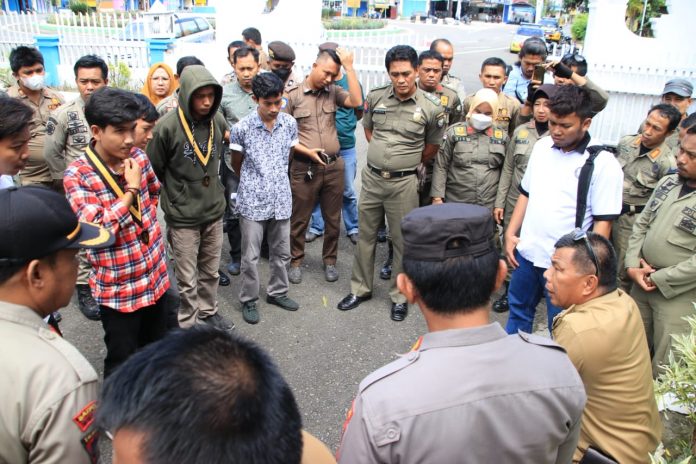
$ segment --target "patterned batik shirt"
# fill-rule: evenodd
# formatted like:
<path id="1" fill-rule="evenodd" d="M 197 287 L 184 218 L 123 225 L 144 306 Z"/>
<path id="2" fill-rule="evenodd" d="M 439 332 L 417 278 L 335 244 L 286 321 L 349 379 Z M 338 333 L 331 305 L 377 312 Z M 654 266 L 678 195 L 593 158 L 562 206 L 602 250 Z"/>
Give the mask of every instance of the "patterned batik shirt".
<path id="1" fill-rule="evenodd" d="M 272 130 L 267 128 L 256 111 L 245 117 L 232 127 L 230 138 L 230 149 L 243 153 L 243 159 L 237 198 L 237 210 L 243 218 L 254 221 L 264 221 L 269 219 L 284 220 L 290 218 L 292 209 L 292 196 L 288 174 L 289 155 L 291 148 L 298 143 L 297 123 L 293 117 L 285 113 L 279 113 Z"/>
<path id="2" fill-rule="evenodd" d="M 84 155 L 72 163 L 65 172 L 64 181 L 67 198 L 80 221 L 95 223 L 109 230 L 116 238 L 114 245 L 104 249 L 87 249 L 87 258 L 91 265 L 90 284 L 95 300 L 100 304 L 121 312 L 133 312 L 144 307 L 154 305 L 169 287 L 163 238 L 156 214 L 160 185 L 147 156 L 142 150 L 133 149 L 130 156 L 140 165 L 142 172 L 140 191 L 141 226 L 137 224 L 126 205 L 109 189 L 100 176 Z M 126 187 L 125 176 L 111 173 L 122 189 Z"/>

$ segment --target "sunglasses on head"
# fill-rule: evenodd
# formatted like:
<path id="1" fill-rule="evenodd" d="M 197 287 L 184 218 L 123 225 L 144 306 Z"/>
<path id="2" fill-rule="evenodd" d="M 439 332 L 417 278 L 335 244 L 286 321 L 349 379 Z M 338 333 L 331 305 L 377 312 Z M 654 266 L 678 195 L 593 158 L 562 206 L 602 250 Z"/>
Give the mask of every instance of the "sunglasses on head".
<path id="1" fill-rule="evenodd" d="M 580 63 L 585 62 L 585 57 L 577 53 L 569 53 L 565 55 L 564 55 L 561 61 L 574 60 L 575 62 Z"/>
<path id="2" fill-rule="evenodd" d="M 596 255 L 593 250 L 586 232 L 579 228 L 576 228 L 573 232 L 573 239 L 575 242 L 580 241 L 584 241 L 587 251 L 595 267 L 595 271 L 594 275 L 599 278 L 599 270 L 598 261 Z"/>

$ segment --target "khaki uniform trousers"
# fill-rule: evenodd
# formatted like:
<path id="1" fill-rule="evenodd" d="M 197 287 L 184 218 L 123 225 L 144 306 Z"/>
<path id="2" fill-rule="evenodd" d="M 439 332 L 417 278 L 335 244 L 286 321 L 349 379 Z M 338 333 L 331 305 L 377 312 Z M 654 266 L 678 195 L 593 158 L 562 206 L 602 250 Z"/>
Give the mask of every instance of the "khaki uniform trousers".
<path id="1" fill-rule="evenodd" d="M 653 377 L 657 376 L 660 372 L 659 366 L 668 363 L 669 353 L 672 347 L 672 335 L 689 333 L 690 325 L 683 318 L 696 313 L 694 306 L 696 299 L 696 290 L 689 291 L 670 299 L 665 298 L 658 289 L 651 292 L 645 292 L 638 285 L 634 285 L 630 294 L 635 301 L 640 311 L 645 328 L 648 343 L 652 358 L 652 367 Z"/>
<path id="2" fill-rule="evenodd" d="M 384 179 L 365 166 L 361 174 L 362 186 L 359 202 L 359 239 L 353 263 L 351 282 L 351 293 L 361 297 L 372 293 L 374 274 L 375 248 L 378 229 L 385 214 L 390 231 L 394 252 L 389 295 L 393 303 L 406 303 L 406 299 L 398 290 L 396 284 L 396 277 L 402 270 L 403 242 L 400 225 L 402 218 L 418 206 L 419 199 L 416 174 L 398 178 Z"/>
<path id="3" fill-rule="evenodd" d="M 619 287 L 626 292 L 630 293 L 633 286 L 633 282 L 627 274 L 625 267 L 625 257 L 629 239 L 632 232 L 633 225 L 637 216 L 634 214 L 622 214 L 614 223 L 612 227 L 611 238 L 617 257 L 618 272 L 617 283 Z"/>

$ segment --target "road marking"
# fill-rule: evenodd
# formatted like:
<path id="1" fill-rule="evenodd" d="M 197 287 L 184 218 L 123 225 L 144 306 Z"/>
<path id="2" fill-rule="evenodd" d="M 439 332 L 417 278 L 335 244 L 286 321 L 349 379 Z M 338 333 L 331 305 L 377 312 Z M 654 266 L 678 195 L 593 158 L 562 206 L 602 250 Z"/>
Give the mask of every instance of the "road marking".
<path id="1" fill-rule="evenodd" d="M 462 55 L 478 53 L 489 51 L 494 51 L 505 50 L 509 49 L 509 46 L 505 46 L 507 47 L 487 48 L 479 49 L 460 52 L 457 52 L 453 55 Z"/>

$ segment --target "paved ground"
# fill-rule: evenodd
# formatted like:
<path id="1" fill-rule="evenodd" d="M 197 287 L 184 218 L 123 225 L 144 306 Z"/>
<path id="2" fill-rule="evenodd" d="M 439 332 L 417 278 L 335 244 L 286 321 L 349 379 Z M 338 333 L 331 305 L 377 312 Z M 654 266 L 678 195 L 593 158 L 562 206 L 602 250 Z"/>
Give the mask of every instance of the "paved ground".
<path id="1" fill-rule="evenodd" d="M 289 295 L 301 304 L 299 312 L 291 313 L 260 302 L 261 323 L 251 326 L 243 322 L 238 301 L 239 277 L 233 278 L 231 286 L 219 289 L 220 311 L 236 323 L 238 332 L 256 341 L 272 354 L 293 389 L 303 415 L 304 427 L 334 448 L 339 444 L 341 425 L 361 379 L 375 369 L 395 359 L 398 353 L 404 353 L 426 329 L 423 317 L 415 306 L 410 309 L 409 316 L 404 322 L 396 323 L 389 319 L 388 283 L 379 279 L 377 273 L 386 255 L 386 244 L 379 244 L 377 250 L 375 288 L 372 300 L 349 312 L 338 311 L 335 304 L 350 291 L 350 275 L 354 245 L 343 235 L 339 245 L 338 270 L 341 278 L 335 283 L 325 283 L 321 266 L 321 239 L 307 245 L 307 258 L 304 264 L 304 283 L 291 286 Z M 479 88 L 477 77 L 481 61 L 490 56 L 498 56 L 510 62 L 515 58 L 506 51 L 513 30 L 510 26 L 473 23 L 469 26 L 406 26 L 416 28 L 433 29 L 453 42 L 457 52 L 454 66 L 456 74 L 463 78 L 468 92 Z M 72 303 L 63 313 L 62 329 L 66 338 L 77 346 L 99 372 L 103 370 L 105 352 L 101 323 L 86 320 Z M 362 130 L 357 127 L 359 168 L 365 164 L 366 144 Z M 268 279 L 268 263 L 262 260 L 260 267 L 262 282 Z M 541 310 L 537 329 L 545 331 L 545 313 Z M 222 268 L 226 266 L 229 258 L 228 245 L 224 244 Z M 504 325 L 508 315 L 492 314 L 492 318 Z M 110 446 L 104 442 L 105 462 L 110 462 Z M 360 180 L 359 175 L 355 185 L 359 192 Z"/>

